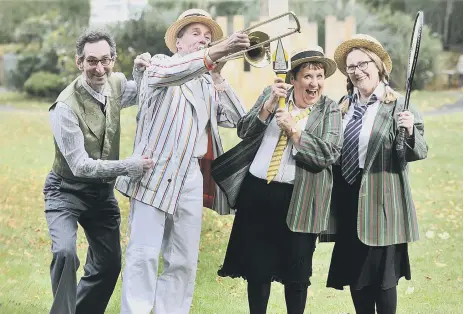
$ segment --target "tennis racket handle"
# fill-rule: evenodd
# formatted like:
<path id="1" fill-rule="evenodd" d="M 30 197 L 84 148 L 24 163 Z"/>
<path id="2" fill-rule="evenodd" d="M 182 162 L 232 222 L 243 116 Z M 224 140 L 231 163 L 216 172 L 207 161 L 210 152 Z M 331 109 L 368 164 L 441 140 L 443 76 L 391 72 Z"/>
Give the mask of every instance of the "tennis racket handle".
<path id="1" fill-rule="evenodd" d="M 397 137 L 396 148 L 397 151 L 402 151 L 404 148 L 405 136 L 406 128 L 402 127 L 400 127 L 399 132 Z"/>
<path id="2" fill-rule="evenodd" d="M 285 108 L 286 106 L 285 102 L 285 98 L 284 97 L 280 97 L 279 100 L 279 108 Z M 284 80 L 285 83 L 286 77 L 286 73 L 277 73 L 277 77 L 278 77 Z"/>

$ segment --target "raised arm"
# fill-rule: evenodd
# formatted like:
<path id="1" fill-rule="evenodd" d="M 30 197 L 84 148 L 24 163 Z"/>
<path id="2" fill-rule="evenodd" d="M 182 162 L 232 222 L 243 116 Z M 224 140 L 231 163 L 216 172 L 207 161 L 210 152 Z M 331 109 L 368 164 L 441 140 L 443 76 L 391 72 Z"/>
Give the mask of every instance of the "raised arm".
<path id="1" fill-rule="evenodd" d="M 177 55 L 174 57 L 169 57 L 165 55 L 158 54 L 153 56 L 150 63 L 150 66 L 146 68 L 144 75 L 147 75 L 147 82 L 148 86 L 153 88 L 165 86 L 173 86 L 180 85 L 206 72 L 207 70 L 204 59 L 205 54 L 205 50 L 201 50 L 182 57 Z"/>
<path id="2" fill-rule="evenodd" d="M 150 63 L 145 72 L 147 76 L 147 83 L 149 87 L 170 86 L 180 85 L 196 77 L 217 66 L 216 61 L 229 54 L 250 47 L 250 42 L 247 34 L 236 32 L 223 41 L 211 47 L 187 54 L 188 55 L 175 54 L 172 58 L 165 55 L 157 55 L 153 56 Z"/>
<path id="3" fill-rule="evenodd" d="M 136 105 L 137 104 L 137 100 L 138 90 L 136 81 L 132 80 L 129 81 L 124 77 L 121 82 L 121 94 L 122 92 L 121 101 L 121 108 L 125 108 Z"/>

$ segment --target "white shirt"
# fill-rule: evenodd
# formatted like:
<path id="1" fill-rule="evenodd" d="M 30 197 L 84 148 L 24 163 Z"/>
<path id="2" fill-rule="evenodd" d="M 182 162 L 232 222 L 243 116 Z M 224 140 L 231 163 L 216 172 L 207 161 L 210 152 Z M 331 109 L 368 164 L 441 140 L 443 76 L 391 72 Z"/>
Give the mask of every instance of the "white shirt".
<path id="1" fill-rule="evenodd" d="M 89 157 L 84 145 L 84 137 L 77 116 L 71 108 L 62 102 L 57 102 L 56 106 L 50 109 L 49 116 L 52 130 L 56 143 L 73 173 L 78 177 L 93 178 L 116 177 L 116 176 L 129 173 L 123 169 L 127 167 L 127 161 L 119 160 L 95 160 Z M 122 109 L 136 104 L 137 88 L 135 81 L 127 81 L 125 78 L 121 80 L 121 90 L 122 96 L 120 105 Z M 106 107 L 106 97 L 111 95 L 111 89 L 108 82 L 100 94 L 90 87 L 82 77 L 82 83 L 85 90 L 104 106 Z M 112 75 L 124 75 L 121 73 L 113 73 Z"/>
<path id="2" fill-rule="evenodd" d="M 359 140 L 358 154 L 359 158 L 359 168 L 363 169 L 365 162 L 368 145 L 374 122 L 376 116 L 381 102 L 384 98 L 385 94 L 385 86 L 383 83 L 379 83 L 375 90 L 369 97 L 370 98 L 374 93 L 378 100 L 373 104 L 368 107 L 365 113 L 362 118 L 362 126 L 360 131 Z M 343 132 L 344 132 L 348 123 L 351 119 L 353 115 L 354 111 L 354 107 L 360 104 L 359 100 L 360 98 L 359 92 L 355 87 L 354 94 L 357 94 L 357 102 L 351 105 L 346 113 L 343 118 Z"/>
<path id="3" fill-rule="evenodd" d="M 272 119 L 269 123 L 260 146 L 252 163 L 249 170 L 252 175 L 261 179 L 267 180 L 267 173 L 271 159 L 278 142 L 281 133 L 281 129 L 277 124 L 276 119 Z M 296 155 L 297 151 L 290 138 L 283 154 L 279 169 L 277 174 L 273 181 L 292 184 L 294 183 L 296 166 L 294 156 Z M 293 109 L 291 113 L 292 117 L 296 116 L 302 111 L 307 109 L 300 109 L 294 105 L 293 96 L 293 92 L 288 99 L 293 105 Z M 305 128 L 308 117 L 306 117 L 298 121 L 297 124 L 303 131 Z"/>

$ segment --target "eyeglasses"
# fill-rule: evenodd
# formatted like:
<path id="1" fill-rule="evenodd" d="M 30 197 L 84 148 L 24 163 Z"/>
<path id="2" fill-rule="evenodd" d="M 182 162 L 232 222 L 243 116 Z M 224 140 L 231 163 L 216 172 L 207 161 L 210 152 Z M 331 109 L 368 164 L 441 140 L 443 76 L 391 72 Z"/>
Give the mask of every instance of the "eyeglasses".
<path id="1" fill-rule="evenodd" d="M 356 65 L 351 65 L 346 67 L 346 72 L 349 74 L 353 74 L 357 68 L 362 71 L 362 70 L 366 70 L 368 66 L 368 63 L 373 62 L 375 61 L 369 60 L 369 61 L 365 61 L 361 62 Z"/>
<path id="2" fill-rule="evenodd" d="M 93 58 L 90 58 L 86 59 L 87 62 L 90 66 L 95 67 L 97 66 L 99 62 L 103 65 L 101 66 L 108 66 L 113 60 L 114 62 L 114 58 L 107 58 L 99 59 Z"/>

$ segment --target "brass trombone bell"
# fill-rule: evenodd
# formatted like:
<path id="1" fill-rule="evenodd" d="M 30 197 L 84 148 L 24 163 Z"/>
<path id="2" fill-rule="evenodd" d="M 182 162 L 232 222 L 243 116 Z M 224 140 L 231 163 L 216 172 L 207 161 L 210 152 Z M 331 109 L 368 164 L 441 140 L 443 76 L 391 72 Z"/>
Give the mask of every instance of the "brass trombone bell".
<path id="1" fill-rule="evenodd" d="M 250 41 L 250 47 L 245 50 L 239 51 L 220 58 L 217 62 L 224 62 L 240 58 L 244 58 L 251 65 L 258 68 L 263 67 L 271 63 L 270 43 L 279 39 L 293 34 L 297 32 L 300 33 L 300 24 L 296 14 L 290 11 L 263 21 L 241 31 L 242 32 L 248 34 Z M 289 16 L 294 19 L 296 26 L 283 33 L 272 38 L 264 32 L 260 31 L 251 31 L 265 24 L 270 23 L 285 16 Z M 209 44 L 209 46 L 215 45 L 227 39 L 227 37 Z"/>
<path id="2" fill-rule="evenodd" d="M 261 43 L 269 40 L 269 35 L 263 32 L 259 31 L 255 31 L 248 35 L 250 40 L 250 46 L 257 46 L 256 48 L 243 52 L 234 59 L 243 58 L 251 65 L 258 68 L 264 67 L 270 64 L 271 60 L 270 41 L 263 45 Z M 230 56 L 227 60 L 231 60 Z"/>

